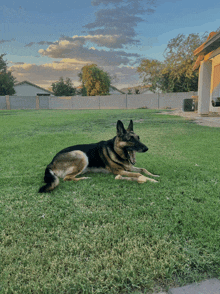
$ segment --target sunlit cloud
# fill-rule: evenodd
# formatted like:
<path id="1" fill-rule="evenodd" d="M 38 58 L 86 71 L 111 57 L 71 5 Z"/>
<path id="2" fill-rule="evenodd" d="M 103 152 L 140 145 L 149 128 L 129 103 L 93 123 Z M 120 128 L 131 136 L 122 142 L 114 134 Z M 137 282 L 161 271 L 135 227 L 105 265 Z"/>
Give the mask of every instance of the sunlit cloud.
<path id="1" fill-rule="evenodd" d="M 121 50 L 120 51 L 116 50 L 107 50 L 109 51 L 103 49 L 99 50 L 94 47 L 90 48 L 85 47 L 84 44 L 85 41 L 77 38 L 77 39 L 73 41 L 65 40 L 61 40 L 51 45 L 46 49 L 41 49 L 38 51 L 42 56 L 46 56 L 52 58 L 72 58 L 76 59 L 80 61 L 90 61 L 99 65 L 113 65 L 128 64 L 131 62 L 131 58 L 138 58 L 140 54 L 132 53 L 127 53 Z"/>
<path id="2" fill-rule="evenodd" d="M 92 62 L 79 62 L 75 59 L 63 59 L 60 61 L 55 61 L 51 63 L 47 63 L 40 65 L 24 63 L 14 63 L 9 69 L 13 74 L 16 78 L 18 82 L 25 80 L 35 83 L 40 86 L 47 88 L 50 87 L 53 82 L 58 81 L 61 76 L 65 79 L 66 77 L 70 78 L 75 86 L 81 85 L 78 75 L 82 67 L 87 64 L 89 64 Z M 139 81 L 139 77 L 136 72 L 136 68 L 128 66 L 117 67 L 109 65 L 109 66 L 100 67 L 105 71 L 109 73 L 111 77 L 115 77 L 112 81 L 113 85 L 120 88 L 120 87 L 130 85 L 136 85 Z"/>

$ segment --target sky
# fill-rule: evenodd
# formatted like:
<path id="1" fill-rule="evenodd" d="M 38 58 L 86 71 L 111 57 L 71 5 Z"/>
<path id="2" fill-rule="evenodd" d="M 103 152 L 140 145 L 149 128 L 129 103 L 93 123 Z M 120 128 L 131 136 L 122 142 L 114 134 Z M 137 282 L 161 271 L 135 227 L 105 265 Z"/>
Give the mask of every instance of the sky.
<path id="1" fill-rule="evenodd" d="M 156 59 L 162 61 L 164 60 L 163 54 L 170 40 L 180 34 L 188 35 L 192 33 L 198 33 L 202 35 L 217 30 L 220 26 L 220 0 L 213 0 L 209 2 L 202 0 L 167 0 L 62 0 L 45 1 L 39 0 L 7 0 L 0 7 L 0 54 L 6 54 L 4 58 L 7 62 L 9 68 L 18 82 L 26 80 L 47 89 L 62 76 L 71 79 L 75 87 L 80 85 L 78 74 L 83 66 L 94 63 L 112 76 L 112 84 L 119 89 L 140 85 L 142 80 L 137 72 L 137 67 L 144 58 Z"/>

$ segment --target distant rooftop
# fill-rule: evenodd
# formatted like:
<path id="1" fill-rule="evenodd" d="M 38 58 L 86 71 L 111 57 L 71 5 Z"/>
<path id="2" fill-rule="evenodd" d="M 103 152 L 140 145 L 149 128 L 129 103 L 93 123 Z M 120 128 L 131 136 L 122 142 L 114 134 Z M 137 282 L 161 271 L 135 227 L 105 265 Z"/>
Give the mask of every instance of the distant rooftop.
<path id="1" fill-rule="evenodd" d="M 15 86 L 24 85 L 22 84 L 27 84 L 31 86 L 33 86 L 37 88 L 45 91 L 48 92 L 48 93 L 53 95 L 54 93 L 39 86 L 30 82 L 25 80 L 25 81 L 20 82 L 15 84 Z"/>

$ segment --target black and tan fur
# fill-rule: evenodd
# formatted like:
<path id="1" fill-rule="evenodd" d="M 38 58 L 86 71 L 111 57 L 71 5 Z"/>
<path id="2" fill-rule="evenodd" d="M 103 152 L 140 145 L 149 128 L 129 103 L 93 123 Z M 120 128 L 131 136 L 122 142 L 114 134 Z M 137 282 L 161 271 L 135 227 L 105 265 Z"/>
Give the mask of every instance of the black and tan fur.
<path id="1" fill-rule="evenodd" d="M 107 141 L 101 141 L 97 143 L 89 144 L 77 145 L 66 148 L 57 153 L 50 164 L 46 167 L 44 179 L 46 184 L 39 189 L 39 193 L 48 192 L 52 191 L 59 183 L 59 178 L 63 178 L 66 181 L 77 181 L 87 179 L 89 177 L 83 177 L 77 178 L 78 175 L 88 172 L 99 172 L 112 173 L 116 175 L 115 179 L 136 181 L 140 183 L 143 183 L 147 181 L 156 182 L 158 181 L 144 176 L 140 173 L 144 173 L 148 175 L 158 177 L 157 175 L 153 175 L 144 168 L 140 168 L 134 167 L 135 161 L 135 152 L 146 152 L 148 149 L 140 140 L 139 136 L 134 133 L 133 128 L 133 123 L 132 119 L 126 131 L 123 124 L 120 120 L 118 120 L 116 130 L 117 128 L 117 134 L 114 138 Z"/>

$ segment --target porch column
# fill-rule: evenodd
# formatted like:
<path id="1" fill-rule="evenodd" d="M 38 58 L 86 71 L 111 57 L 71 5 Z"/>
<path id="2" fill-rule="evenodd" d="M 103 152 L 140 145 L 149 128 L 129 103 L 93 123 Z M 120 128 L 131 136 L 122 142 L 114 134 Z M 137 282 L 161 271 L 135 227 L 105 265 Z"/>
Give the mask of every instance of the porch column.
<path id="1" fill-rule="evenodd" d="M 203 115 L 207 114 L 209 113 L 210 99 L 211 78 L 212 66 L 212 61 L 208 60 L 209 61 L 201 61 L 200 66 L 199 74 L 198 91 L 198 114 Z"/>

